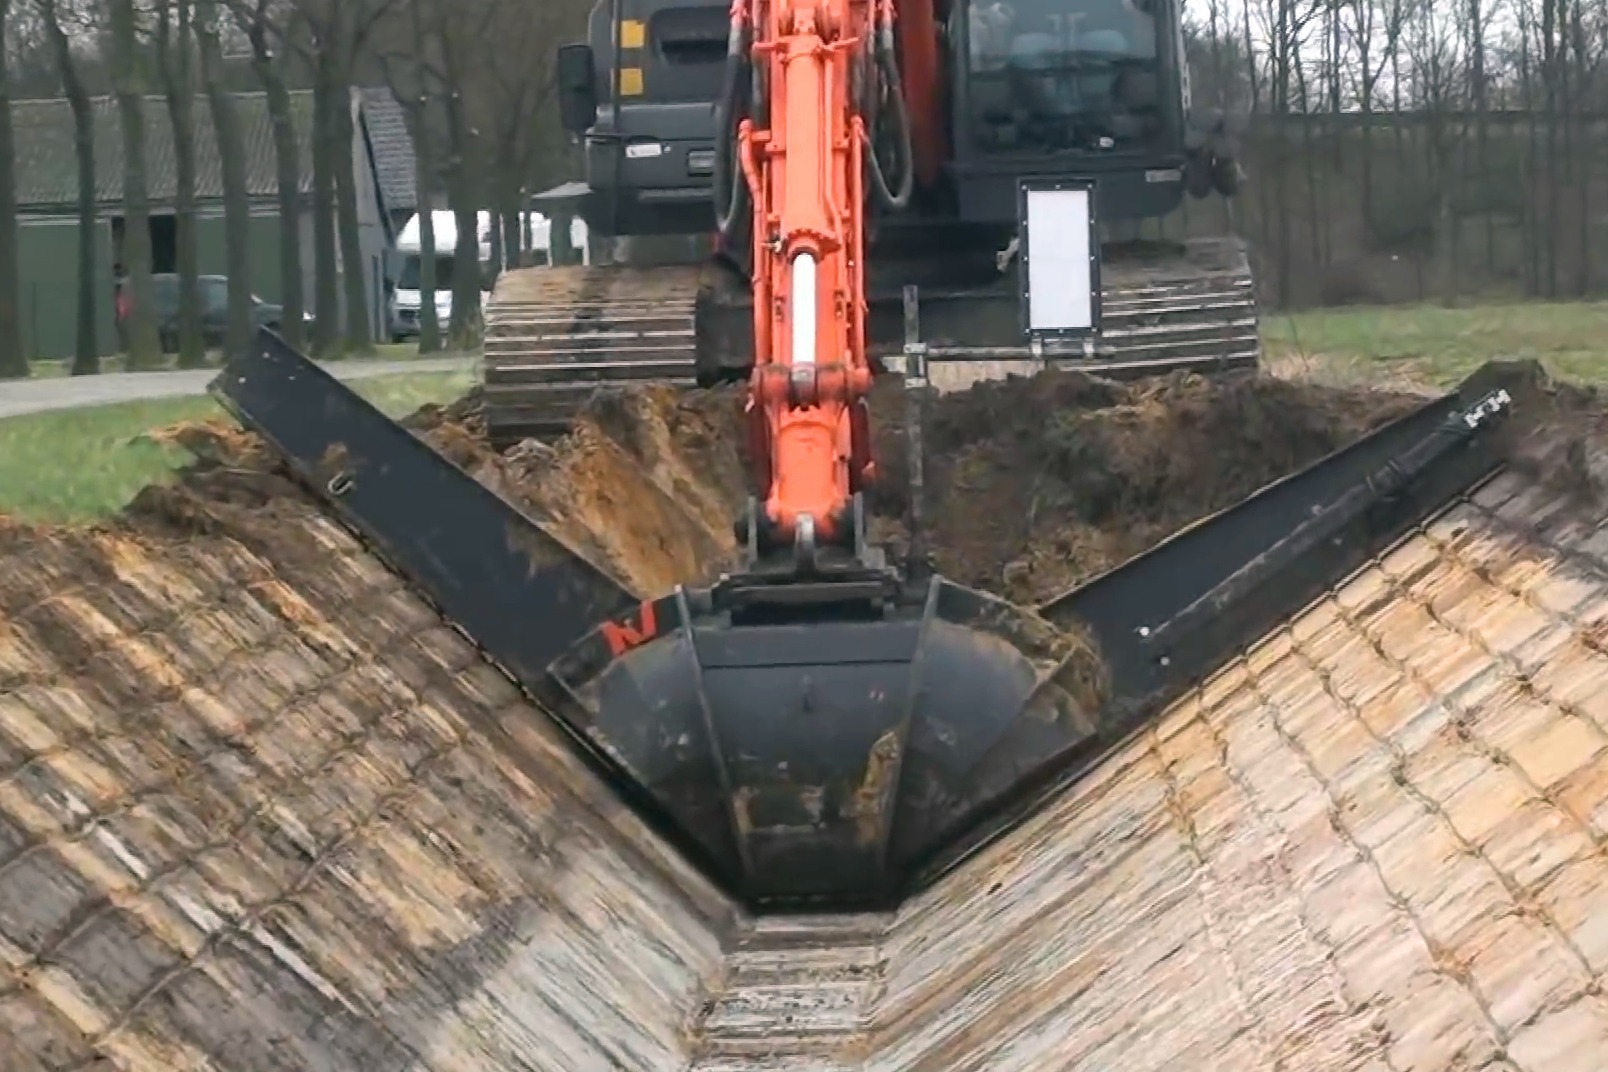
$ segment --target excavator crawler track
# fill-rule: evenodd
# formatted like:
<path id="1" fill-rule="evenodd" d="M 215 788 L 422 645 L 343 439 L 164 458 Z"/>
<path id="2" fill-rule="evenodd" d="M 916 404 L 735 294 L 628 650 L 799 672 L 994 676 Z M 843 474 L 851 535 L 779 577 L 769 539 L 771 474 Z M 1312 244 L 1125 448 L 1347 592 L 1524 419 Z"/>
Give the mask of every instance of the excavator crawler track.
<path id="1" fill-rule="evenodd" d="M 503 275 L 489 304 L 485 345 L 484 398 L 488 431 L 497 445 L 564 434 L 578 409 L 601 386 L 651 382 L 689 388 L 713 380 L 741 380 L 753 363 L 751 297 L 744 286 L 717 287 L 718 272 L 703 264 L 650 267 L 608 266 L 521 269 Z M 1061 364 L 1119 380 L 1187 371 L 1208 374 L 1255 368 L 1259 363 L 1258 314 L 1253 277 L 1244 244 L 1232 239 L 1203 239 L 1176 246 L 1147 245 L 1113 249 L 1102 266 L 1102 329 L 1092 347 L 1053 343 L 1035 355 L 1022 338 L 1017 287 L 1009 275 L 983 286 L 917 286 L 919 337 L 936 363 L 932 381 L 941 390 L 962 388 L 974 382 Z M 869 352 L 885 368 L 901 372 L 910 332 L 904 288 L 882 284 L 870 297 Z"/>
<path id="2" fill-rule="evenodd" d="M 489 304 L 485 343 L 484 400 L 488 427 L 498 443 L 563 434 L 578 407 L 601 385 L 648 381 L 693 387 L 697 352 L 694 319 L 700 272 L 696 267 L 671 266 L 648 268 L 601 266 L 525 269 L 504 274 Z"/>

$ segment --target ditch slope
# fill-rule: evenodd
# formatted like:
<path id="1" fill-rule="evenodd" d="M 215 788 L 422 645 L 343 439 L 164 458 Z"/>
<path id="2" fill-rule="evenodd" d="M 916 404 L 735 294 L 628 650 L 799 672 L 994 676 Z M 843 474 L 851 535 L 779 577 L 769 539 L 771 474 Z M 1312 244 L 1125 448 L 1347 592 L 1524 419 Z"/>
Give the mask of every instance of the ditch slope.
<path id="1" fill-rule="evenodd" d="M 0 1068 L 165 1069 L 1034 1069 L 1042 1067 L 1587 1070 L 1608 1047 L 1608 856 L 1608 469 L 1596 402 L 1562 393 L 1515 444 L 1511 470 L 1221 672 L 1055 803 L 896 914 L 841 921 L 746 920 L 652 837 L 570 753 L 542 714 L 299 490 L 252 438 L 220 424 L 171 430 L 201 458 L 175 485 L 147 490 L 114 525 L 69 531 L 0 525 Z M 1106 568 L 1401 412 L 1415 400 L 1258 381 L 1214 385 L 1184 377 L 1138 389 L 1053 373 L 928 399 L 930 549 L 946 574 L 1017 598 L 1039 600 Z M 415 430 L 641 593 L 712 574 L 730 561 L 730 520 L 743 501 L 736 396 L 644 392 L 601 398 L 571 439 L 494 454 L 478 432 L 474 400 L 414 415 Z M 906 540 L 897 389 L 874 399 L 889 486 L 875 498 L 880 538 Z"/>

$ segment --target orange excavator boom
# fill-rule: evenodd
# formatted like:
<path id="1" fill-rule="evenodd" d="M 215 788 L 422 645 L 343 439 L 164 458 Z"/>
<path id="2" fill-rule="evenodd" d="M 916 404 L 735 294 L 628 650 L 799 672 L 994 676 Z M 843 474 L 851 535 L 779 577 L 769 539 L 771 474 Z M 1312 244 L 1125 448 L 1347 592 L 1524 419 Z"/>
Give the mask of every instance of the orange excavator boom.
<path id="1" fill-rule="evenodd" d="M 736 0 L 731 11 L 737 38 L 748 40 L 769 106 L 741 120 L 737 131 L 738 159 L 752 198 L 752 245 L 756 360 L 748 405 L 758 490 L 771 543 L 838 543 L 848 531 L 851 497 L 871 477 L 869 430 L 864 401 L 872 380 L 866 354 L 864 183 L 867 127 L 854 105 L 854 73 L 879 32 L 892 28 L 892 7 L 884 0 L 874 6 L 862 0 Z"/>

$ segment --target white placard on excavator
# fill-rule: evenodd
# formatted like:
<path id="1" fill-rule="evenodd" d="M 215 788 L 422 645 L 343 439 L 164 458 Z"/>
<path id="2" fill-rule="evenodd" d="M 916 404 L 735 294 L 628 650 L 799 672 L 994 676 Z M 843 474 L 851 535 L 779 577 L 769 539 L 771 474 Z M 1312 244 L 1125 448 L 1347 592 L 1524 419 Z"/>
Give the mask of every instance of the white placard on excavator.
<path id="1" fill-rule="evenodd" d="M 1093 190 L 1087 185 L 1058 184 L 1039 188 L 1024 186 L 1022 253 L 1027 334 L 1033 335 L 1061 335 L 1087 333 L 1097 328 L 1097 296 L 1099 289 L 1092 237 Z"/>

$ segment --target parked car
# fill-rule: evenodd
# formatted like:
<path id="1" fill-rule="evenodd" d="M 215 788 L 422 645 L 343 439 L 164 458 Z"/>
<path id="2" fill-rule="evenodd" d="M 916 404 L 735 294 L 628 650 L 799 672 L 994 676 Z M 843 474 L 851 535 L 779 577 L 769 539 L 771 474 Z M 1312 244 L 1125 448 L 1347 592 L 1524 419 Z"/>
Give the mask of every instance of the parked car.
<path id="1" fill-rule="evenodd" d="M 201 330 L 204 346 L 210 349 L 224 346 L 228 328 L 228 279 L 220 275 L 200 275 L 196 281 L 200 300 Z M 153 274 L 153 302 L 156 314 L 159 339 L 164 353 L 175 353 L 179 347 L 179 276 L 175 273 Z M 268 303 L 253 295 L 251 313 L 253 331 L 263 326 L 278 331 L 282 322 L 283 310 L 280 305 Z M 126 319 L 129 314 L 128 302 L 120 298 L 117 309 L 119 337 L 126 343 Z M 315 318 L 309 313 L 303 313 L 303 322 L 310 326 Z"/>

